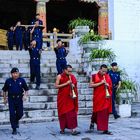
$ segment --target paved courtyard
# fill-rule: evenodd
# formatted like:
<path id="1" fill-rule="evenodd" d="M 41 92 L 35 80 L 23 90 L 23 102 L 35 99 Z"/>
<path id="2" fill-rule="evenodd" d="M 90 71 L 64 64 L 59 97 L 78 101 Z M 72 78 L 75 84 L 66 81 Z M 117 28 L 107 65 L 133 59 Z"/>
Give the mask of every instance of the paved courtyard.
<path id="1" fill-rule="evenodd" d="M 11 130 L 10 125 L 0 126 L 0 140 L 140 140 L 140 118 L 121 118 L 117 120 L 115 120 L 112 118 L 110 119 L 110 123 L 109 125 L 110 129 L 113 133 L 114 134 L 110 136 L 104 135 L 99 132 L 95 131 L 91 133 L 88 132 L 89 122 L 89 118 L 80 118 L 79 121 L 79 126 L 78 130 L 82 131 L 80 132 L 82 133 L 78 136 L 71 136 L 70 132 L 69 131 L 65 131 L 67 132 L 65 135 L 59 134 L 59 126 L 58 121 L 41 123 L 36 123 L 22 124 L 21 123 L 20 128 L 18 131 L 18 135 L 14 136 L 11 134 Z"/>

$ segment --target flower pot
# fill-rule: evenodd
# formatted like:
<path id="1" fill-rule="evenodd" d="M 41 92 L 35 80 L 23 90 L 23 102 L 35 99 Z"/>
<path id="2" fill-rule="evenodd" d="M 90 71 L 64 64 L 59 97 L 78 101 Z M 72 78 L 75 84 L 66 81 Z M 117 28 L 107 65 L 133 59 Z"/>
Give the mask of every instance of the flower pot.
<path id="1" fill-rule="evenodd" d="M 99 58 L 95 58 L 97 59 L 92 60 L 92 62 L 91 62 L 93 66 L 96 65 L 106 64 L 107 66 L 109 64 L 109 60 L 107 59 Z"/>
<path id="2" fill-rule="evenodd" d="M 92 49 L 96 49 L 99 48 L 99 42 L 90 41 L 88 42 L 87 43 L 82 45 L 84 52 L 87 53 L 91 52 Z"/>
<path id="3" fill-rule="evenodd" d="M 131 104 L 123 104 L 119 105 L 119 115 L 122 117 L 131 117 Z"/>
<path id="4" fill-rule="evenodd" d="M 133 101 L 135 97 L 130 91 L 131 90 L 126 90 L 128 91 L 127 93 L 125 89 L 123 93 L 123 89 L 121 94 L 120 92 L 120 104 L 126 104 L 127 103 L 131 104 Z"/>
<path id="5" fill-rule="evenodd" d="M 78 37 L 85 34 L 89 32 L 90 28 L 89 30 L 89 26 L 79 26 L 75 27 L 74 31 L 75 29 L 75 33 Z"/>

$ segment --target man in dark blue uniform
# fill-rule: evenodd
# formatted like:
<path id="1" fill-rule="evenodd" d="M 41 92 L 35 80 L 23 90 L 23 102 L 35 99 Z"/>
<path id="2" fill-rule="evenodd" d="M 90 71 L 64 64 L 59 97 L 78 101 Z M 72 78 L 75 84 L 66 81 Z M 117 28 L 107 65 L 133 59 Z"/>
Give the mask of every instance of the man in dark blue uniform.
<path id="1" fill-rule="evenodd" d="M 39 49 L 42 49 L 42 34 L 43 26 L 41 27 L 39 23 L 39 21 L 36 21 L 33 28 L 32 28 L 31 32 L 32 36 L 32 40 L 35 40 L 39 43 L 37 44 Z"/>
<path id="2" fill-rule="evenodd" d="M 57 60 L 56 61 L 56 65 L 58 73 L 59 74 L 61 74 L 62 73 L 64 68 L 65 68 L 67 64 L 66 57 L 68 53 L 65 48 L 62 44 L 62 42 L 59 38 L 57 41 L 57 46 L 58 47 L 54 48 L 54 52 L 55 50 Z"/>
<path id="3" fill-rule="evenodd" d="M 7 35 L 8 45 L 9 50 L 13 50 L 14 40 L 14 27 L 12 25 L 9 30 L 6 35 Z"/>
<path id="4" fill-rule="evenodd" d="M 38 13 L 37 12 L 36 17 L 31 23 L 31 25 L 34 25 L 36 21 L 39 21 L 39 25 L 43 25 L 43 21 L 41 20 L 40 19 L 40 14 Z"/>
<path id="5" fill-rule="evenodd" d="M 40 14 L 38 12 L 36 15 L 36 19 L 34 19 L 31 23 L 31 25 L 35 25 L 37 20 L 38 23 L 38 27 L 39 25 L 42 26 L 43 26 L 43 22 L 44 21 L 40 20 Z M 42 50 L 43 38 L 42 40 L 43 34 L 42 29 L 41 28 L 37 28 L 36 31 L 40 39 L 39 44 Z"/>
<path id="6" fill-rule="evenodd" d="M 120 74 L 117 70 L 118 70 L 117 64 L 118 63 L 114 62 L 111 64 L 112 68 L 108 73 L 110 75 L 112 82 L 112 89 L 113 87 L 112 92 L 113 92 L 112 95 L 112 112 L 114 116 L 115 120 L 116 119 L 120 117 L 117 113 L 115 106 L 116 95 L 116 91 L 120 89 L 121 85 L 121 81 Z"/>
<path id="7" fill-rule="evenodd" d="M 13 130 L 12 134 L 17 134 L 17 129 L 19 126 L 19 120 L 22 118 L 23 114 L 23 100 L 26 100 L 28 88 L 26 83 L 24 79 L 19 77 L 19 72 L 18 68 L 13 68 L 11 71 L 12 78 L 7 79 L 5 83 L 3 88 L 2 89 L 3 91 L 4 103 L 7 104 L 7 95 L 8 97 L 9 108 L 10 114 L 10 118 L 11 126 Z M 8 91 L 8 96 L 7 94 Z"/>
<path id="8" fill-rule="evenodd" d="M 16 50 L 19 50 L 19 47 L 21 51 L 23 46 L 23 40 L 22 42 L 23 36 L 23 27 L 19 25 L 21 25 L 21 23 L 22 22 L 18 21 L 15 27 L 14 32 L 15 36 Z"/>
<path id="9" fill-rule="evenodd" d="M 38 33 L 38 29 L 41 28 L 37 25 L 39 25 L 38 21 L 36 21 L 35 25 L 31 31 L 32 35 L 32 40 L 31 45 L 29 50 L 30 58 L 30 81 L 31 81 L 30 88 L 32 88 L 32 83 L 34 83 L 36 77 L 36 89 L 39 90 L 40 88 L 40 78 L 41 80 L 40 75 L 40 64 L 41 48 L 41 41 L 40 37 Z"/>
<path id="10" fill-rule="evenodd" d="M 23 39 L 24 49 L 27 50 L 29 49 L 30 43 L 30 34 L 31 28 L 29 27 L 27 28 L 25 28 L 23 35 Z"/>

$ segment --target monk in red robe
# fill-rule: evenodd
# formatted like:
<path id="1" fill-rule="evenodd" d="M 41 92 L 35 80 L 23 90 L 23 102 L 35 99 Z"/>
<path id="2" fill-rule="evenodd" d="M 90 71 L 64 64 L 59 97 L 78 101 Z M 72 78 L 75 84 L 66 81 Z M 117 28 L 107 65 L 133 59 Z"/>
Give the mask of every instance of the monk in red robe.
<path id="1" fill-rule="evenodd" d="M 90 87 L 93 88 L 94 88 L 93 95 L 93 112 L 91 120 L 90 129 L 94 129 L 94 123 L 98 124 L 97 125 L 97 130 L 102 131 L 103 131 L 103 135 L 104 134 L 112 135 L 112 133 L 108 131 L 109 114 L 112 112 L 112 104 L 111 100 L 112 88 L 112 83 L 110 77 L 107 73 L 107 66 L 104 64 L 100 66 L 100 69 L 98 73 L 93 75 L 92 76 L 90 83 Z"/>
<path id="2" fill-rule="evenodd" d="M 73 135 L 77 135 L 81 133 L 76 130 L 77 125 L 77 121 L 78 103 L 78 96 L 77 85 L 77 81 L 75 77 L 72 73 L 72 67 L 71 65 L 67 65 L 64 69 L 63 73 L 57 76 L 57 77 L 55 85 L 58 90 L 57 103 L 58 115 L 60 126 L 61 131 L 60 132 L 61 134 L 65 134 L 65 128 L 70 129 L 71 129 L 71 134 Z"/>

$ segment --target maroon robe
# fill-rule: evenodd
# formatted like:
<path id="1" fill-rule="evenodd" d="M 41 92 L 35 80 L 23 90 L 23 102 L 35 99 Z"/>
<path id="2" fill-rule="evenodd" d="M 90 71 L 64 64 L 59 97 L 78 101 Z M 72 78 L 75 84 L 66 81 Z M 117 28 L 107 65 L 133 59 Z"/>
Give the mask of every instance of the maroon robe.
<path id="1" fill-rule="evenodd" d="M 76 99 L 72 99 L 70 95 L 71 95 L 71 89 L 70 85 L 65 86 L 59 89 L 58 91 L 57 102 L 58 114 L 61 131 L 62 130 L 66 129 L 64 128 L 73 129 L 77 127 L 77 120 L 78 104 L 78 98 L 77 85 L 77 81 L 74 75 L 70 75 L 71 77 L 72 82 L 75 86 L 74 90 L 76 94 L 77 98 Z M 61 74 L 60 85 L 67 82 L 69 79 L 69 77 L 64 73 Z"/>
<path id="2" fill-rule="evenodd" d="M 109 113 L 113 112 L 112 111 L 112 102 L 111 98 L 112 94 L 112 83 L 109 75 L 107 74 L 105 74 L 105 79 L 108 84 L 109 84 L 108 90 L 110 95 L 110 98 L 106 98 L 106 94 L 105 85 L 103 84 L 99 86 L 94 88 L 93 95 L 93 112 L 92 116 L 91 120 L 92 118 L 92 123 L 96 123 L 97 125 L 97 130 L 105 131 L 108 130 Z M 100 73 L 96 73 L 98 74 L 92 75 L 92 80 L 94 83 L 98 83 L 100 82 L 104 79 L 102 75 Z"/>

